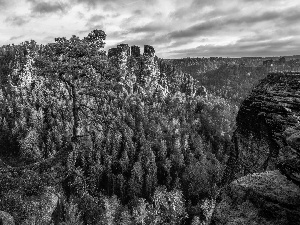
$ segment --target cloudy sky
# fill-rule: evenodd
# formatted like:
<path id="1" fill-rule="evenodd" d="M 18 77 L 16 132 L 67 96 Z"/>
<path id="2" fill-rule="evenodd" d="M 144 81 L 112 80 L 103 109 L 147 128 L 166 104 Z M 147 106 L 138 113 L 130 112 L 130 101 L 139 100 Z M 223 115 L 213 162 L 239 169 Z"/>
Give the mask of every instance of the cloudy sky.
<path id="1" fill-rule="evenodd" d="M 69 37 L 74 34 L 80 37 L 85 37 L 92 29 L 100 29 L 105 31 L 107 35 L 105 50 L 121 43 L 140 45 L 149 44 L 154 46 L 159 57 L 170 58 L 221 56 L 226 57 L 257 56 L 300 55 L 300 0 L 294 0 L 0 0 L 0 45 L 15 43 L 16 44 L 32 39 L 42 44 L 53 42 L 55 37 Z"/>

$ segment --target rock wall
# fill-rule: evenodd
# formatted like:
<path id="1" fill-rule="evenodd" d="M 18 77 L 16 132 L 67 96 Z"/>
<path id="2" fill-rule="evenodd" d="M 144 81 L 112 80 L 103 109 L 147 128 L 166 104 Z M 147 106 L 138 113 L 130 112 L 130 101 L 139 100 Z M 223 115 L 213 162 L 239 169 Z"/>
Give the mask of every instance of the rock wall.
<path id="1" fill-rule="evenodd" d="M 153 46 L 148 45 L 144 45 L 144 54 L 145 56 L 154 57 L 155 55 L 155 51 L 153 47 Z"/>
<path id="2" fill-rule="evenodd" d="M 232 138 L 233 145 L 227 165 L 223 181 L 228 182 L 250 173 L 262 172 L 268 170 L 273 170 L 277 168 L 292 159 L 300 158 L 300 73 L 290 73 L 274 73 L 270 74 L 257 85 L 249 96 L 243 102 L 238 113 L 236 121 L 237 127 Z"/>

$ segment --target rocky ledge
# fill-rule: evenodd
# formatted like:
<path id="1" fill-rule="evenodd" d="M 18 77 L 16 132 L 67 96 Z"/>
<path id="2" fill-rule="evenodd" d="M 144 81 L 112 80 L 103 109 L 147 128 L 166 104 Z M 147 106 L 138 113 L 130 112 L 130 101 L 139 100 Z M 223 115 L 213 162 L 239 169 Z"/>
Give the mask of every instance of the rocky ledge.
<path id="1" fill-rule="evenodd" d="M 256 173 L 245 176 L 236 180 L 229 185 L 223 193 L 222 200 L 215 209 L 213 220 L 213 224 L 218 225 L 289 225 L 300 225 L 300 188 L 288 179 L 277 170 L 274 171 L 267 171 L 263 173 Z"/>

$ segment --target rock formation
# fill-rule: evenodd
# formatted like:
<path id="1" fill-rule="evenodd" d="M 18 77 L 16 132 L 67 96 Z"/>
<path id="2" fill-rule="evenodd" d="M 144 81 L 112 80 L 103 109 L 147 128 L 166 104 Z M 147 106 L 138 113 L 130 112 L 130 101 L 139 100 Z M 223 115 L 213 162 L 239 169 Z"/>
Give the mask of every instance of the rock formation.
<path id="1" fill-rule="evenodd" d="M 300 225 L 300 188 L 289 180 L 277 170 L 268 172 L 251 174 L 238 179 L 231 183 L 225 191 L 224 191 L 222 200 L 215 209 L 213 221 L 215 225 L 236 225 L 240 224 L 255 225 Z"/>
<path id="2" fill-rule="evenodd" d="M 125 52 L 126 57 L 127 56 L 130 56 L 130 48 L 128 44 L 120 44 L 116 46 L 118 47 L 116 48 L 120 49 L 121 52 Z"/>
<path id="3" fill-rule="evenodd" d="M 231 181 L 235 178 L 251 173 L 262 172 L 266 170 L 273 170 L 277 168 L 283 171 L 292 170 L 290 160 L 294 161 L 299 158 L 300 150 L 300 98 L 300 73 L 289 73 L 271 73 L 256 86 L 250 95 L 243 102 L 238 113 L 236 121 L 237 128 L 232 138 L 234 145 L 232 149 L 224 179 L 224 180 Z"/>
<path id="4" fill-rule="evenodd" d="M 134 57 L 140 57 L 140 47 L 133 45 L 135 46 L 131 46 L 131 55 Z"/>
<path id="5" fill-rule="evenodd" d="M 144 54 L 145 56 L 154 57 L 155 53 L 155 51 L 153 47 L 149 45 L 144 45 Z"/>
<path id="6" fill-rule="evenodd" d="M 117 57 L 119 57 L 120 54 L 125 53 L 123 54 L 127 56 L 126 57 L 130 56 L 135 57 L 140 57 L 141 53 L 140 52 L 140 47 L 135 45 L 130 47 L 129 46 L 128 44 L 118 44 L 117 47 L 109 49 L 108 52 L 108 58 Z M 153 57 L 155 56 L 155 50 L 153 46 L 148 45 L 144 45 L 144 56 Z"/>
<path id="7" fill-rule="evenodd" d="M 223 182 L 228 185 L 222 193 L 221 198 L 221 202 L 216 207 L 213 218 L 214 225 L 245 224 L 251 225 L 260 224 L 272 225 L 275 224 L 285 225 L 292 224 L 300 224 L 300 115 L 300 73 L 288 73 L 274 73 L 270 74 L 257 85 L 249 96 L 243 102 L 238 113 L 236 121 L 237 128 L 235 131 L 232 139 L 233 143 L 226 169 L 224 175 Z"/>
<path id="8" fill-rule="evenodd" d="M 119 51 L 119 49 L 117 48 L 112 48 L 108 50 L 108 58 L 111 58 L 118 55 Z"/>
<path id="9" fill-rule="evenodd" d="M 145 86 L 149 86 L 150 83 L 157 80 L 159 70 L 156 62 L 155 61 L 155 51 L 153 47 L 149 45 L 144 45 L 144 53 L 141 57 L 139 46 L 133 46 L 129 47 L 128 44 L 120 44 L 115 48 L 109 49 L 108 53 L 108 57 L 110 61 L 115 67 L 118 71 L 116 76 L 121 78 L 119 79 L 128 81 L 132 79 L 132 83 L 136 81 Z M 125 71 L 133 71 L 134 77 L 128 77 L 129 74 Z M 158 86 L 150 84 L 151 87 Z"/>

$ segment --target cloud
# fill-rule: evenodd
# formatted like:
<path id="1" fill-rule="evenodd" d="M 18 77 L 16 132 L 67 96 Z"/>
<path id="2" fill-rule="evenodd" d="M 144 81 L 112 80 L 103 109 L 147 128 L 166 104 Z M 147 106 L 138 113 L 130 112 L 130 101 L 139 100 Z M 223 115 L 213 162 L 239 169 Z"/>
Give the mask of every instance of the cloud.
<path id="1" fill-rule="evenodd" d="M 71 6 L 69 4 L 56 1 L 52 1 L 50 2 L 46 1 L 30 0 L 28 1 L 31 2 L 32 6 L 31 8 L 31 12 L 33 15 L 40 14 L 61 13 L 64 12 Z"/>
<path id="2" fill-rule="evenodd" d="M 136 10 L 135 10 L 131 13 L 135 16 L 139 16 L 143 14 L 141 13 L 144 12 L 140 9 Z"/>
<path id="3" fill-rule="evenodd" d="M 151 22 L 142 26 L 134 27 L 131 29 L 130 28 L 130 32 L 138 33 L 145 32 L 157 32 L 162 31 L 168 27 L 164 24 L 162 23 L 153 22 Z"/>
<path id="4" fill-rule="evenodd" d="M 124 43 L 140 45 L 149 44 L 154 46 L 159 57 L 161 53 L 166 57 L 201 56 L 217 55 L 218 51 L 223 55 L 233 56 L 252 54 L 280 54 L 289 50 L 293 52 L 300 48 L 300 33 L 300 4 L 298 0 L 282 0 L 278 1 L 264 0 L 161 0 L 0 0 L 0 44 L 7 43 L 8 39 L 24 35 L 24 39 L 33 39 L 44 44 L 53 41 L 53 37 L 62 36 L 69 37 L 73 34 L 82 37 L 86 35 L 93 29 L 103 29 L 107 34 L 107 46 L 115 46 L 120 43 Z"/>
<path id="5" fill-rule="evenodd" d="M 14 2 L 14 0 L 0 0 L 0 11 L 4 11 L 9 9 Z"/>
<path id="6" fill-rule="evenodd" d="M 256 38 L 250 39 L 242 39 L 236 42 L 231 44 L 221 45 L 211 44 L 198 46 L 197 48 L 181 49 L 168 52 L 175 57 L 181 57 L 187 55 L 191 57 L 196 57 L 200 55 L 205 57 L 216 56 L 224 56 L 222 57 L 230 56 L 234 57 L 249 56 L 262 56 L 285 55 L 290 55 L 297 54 L 300 44 L 298 41 L 298 37 L 289 37 L 291 38 L 277 39 L 266 39 L 262 38 L 259 42 Z"/>
<path id="7" fill-rule="evenodd" d="M 10 16 L 6 18 L 5 21 L 6 22 L 14 26 L 21 26 L 29 22 L 29 19 L 25 16 Z"/>
<path id="8" fill-rule="evenodd" d="M 9 2 L 9 0 L 0 0 L 0 4 L 1 8 L 6 6 Z"/>
<path id="9" fill-rule="evenodd" d="M 97 15 L 92 15 L 88 20 L 87 24 L 96 23 L 102 22 L 105 18 L 105 16 L 104 16 L 100 14 L 101 15 L 95 14 Z"/>
<path id="10" fill-rule="evenodd" d="M 99 2 L 99 4 L 102 3 L 106 3 L 110 1 L 108 0 L 99 0 L 101 1 L 97 0 L 76 0 L 77 3 L 82 3 L 86 4 L 90 6 L 96 6 Z"/>
<path id="11" fill-rule="evenodd" d="M 185 38 L 199 36 L 203 34 L 207 31 L 209 31 L 221 26 L 221 20 L 211 20 L 213 21 L 209 21 L 201 22 L 195 25 L 188 27 L 187 29 L 174 31 L 169 33 L 168 35 L 172 38 Z"/>
<path id="12" fill-rule="evenodd" d="M 193 0 L 192 5 L 191 3 L 191 7 L 197 7 L 197 8 L 209 5 L 219 5 L 220 3 L 221 2 L 226 0 L 204 0 L 198 1 L 200 0 Z"/>
<path id="13" fill-rule="evenodd" d="M 88 20 L 88 22 L 92 22 L 91 23 L 95 22 L 99 22 L 105 19 L 105 16 L 101 15 L 95 15 L 91 16 Z"/>
<path id="14" fill-rule="evenodd" d="M 121 1 L 119 0 L 76 0 L 77 3 L 81 3 L 86 5 L 90 7 L 96 7 L 98 5 L 103 5 L 101 6 L 108 5 L 119 5 L 117 4 L 123 5 L 128 3 L 126 2 L 134 2 L 134 0 L 130 1 L 131 0 L 124 0 L 126 1 L 122 0 Z"/>
<path id="15" fill-rule="evenodd" d="M 2 7 L 6 5 L 7 4 L 7 0 L 0 0 L 0 6 Z"/>
<path id="16" fill-rule="evenodd" d="M 292 8 L 294 9 L 290 9 L 286 10 L 286 11 L 282 16 L 284 22 L 288 24 L 295 23 L 295 22 L 299 22 L 300 20 L 300 9 L 298 8 Z"/>
<path id="17" fill-rule="evenodd" d="M 88 9 L 91 10 L 97 7 L 99 7 L 107 11 L 111 11 L 119 9 L 130 8 L 143 8 L 143 7 L 155 4 L 158 1 L 156 0 L 75 0 L 75 1 L 77 4 L 81 4 L 87 6 Z"/>
<path id="18" fill-rule="evenodd" d="M 20 35 L 18 36 L 13 36 L 8 40 L 12 41 L 17 40 L 24 37 L 24 35 Z"/>
<path id="19" fill-rule="evenodd" d="M 152 45 L 157 47 L 162 46 L 166 46 L 167 43 L 169 43 L 169 40 L 167 36 L 163 35 L 155 35 L 155 33 L 153 33 L 149 35 L 147 34 L 146 36 L 139 38 L 141 39 L 136 39 L 132 41 L 127 41 L 133 45 L 135 44 L 133 43 L 137 43 L 137 45 L 148 45 L 146 44 Z"/>
<path id="20" fill-rule="evenodd" d="M 223 16 L 199 22 L 196 24 L 186 28 L 182 30 L 177 30 L 169 33 L 170 38 L 187 38 L 200 36 L 209 32 L 214 32 L 212 33 L 223 31 L 225 31 L 233 27 L 236 31 L 239 27 L 242 29 L 248 29 L 252 26 L 260 23 L 269 22 L 275 23 L 279 21 L 289 23 L 300 19 L 300 10 L 292 10 L 288 9 L 283 11 L 267 11 L 259 14 L 241 15 L 237 14 L 233 15 Z"/>

